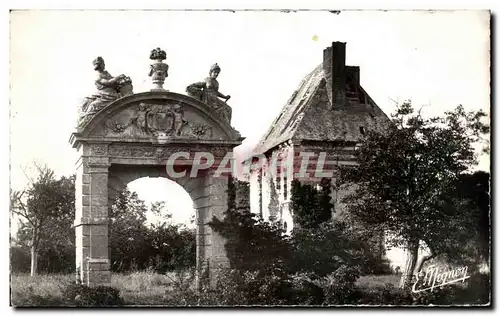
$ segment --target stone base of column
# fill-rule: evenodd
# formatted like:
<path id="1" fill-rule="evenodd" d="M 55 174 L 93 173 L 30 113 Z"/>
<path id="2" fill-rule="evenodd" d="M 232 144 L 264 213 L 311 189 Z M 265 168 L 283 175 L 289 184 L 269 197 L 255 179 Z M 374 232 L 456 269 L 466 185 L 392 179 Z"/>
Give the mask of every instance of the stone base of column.
<path id="1" fill-rule="evenodd" d="M 196 279 L 197 289 L 200 290 L 208 286 L 214 288 L 216 285 L 219 278 L 230 270 L 230 266 L 229 261 L 224 257 L 219 258 L 212 258 L 205 261 L 197 268 L 196 275 Z"/>
<path id="2" fill-rule="evenodd" d="M 110 286 L 111 282 L 110 259 L 97 259 L 89 258 L 87 264 L 87 268 L 85 271 L 84 280 L 86 280 L 86 285 L 91 286 Z"/>
<path id="3" fill-rule="evenodd" d="M 202 260 L 198 262 L 197 261 L 196 276 L 196 284 L 197 290 L 201 290 L 206 287 L 209 283 L 210 279 L 210 267 L 209 260 Z"/>
<path id="4" fill-rule="evenodd" d="M 230 269 L 230 265 L 227 257 L 225 256 L 219 256 L 211 258 L 210 263 L 208 274 L 209 274 L 209 281 L 210 287 L 214 288 L 216 285 L 219 278 L 227 273 Z"/>

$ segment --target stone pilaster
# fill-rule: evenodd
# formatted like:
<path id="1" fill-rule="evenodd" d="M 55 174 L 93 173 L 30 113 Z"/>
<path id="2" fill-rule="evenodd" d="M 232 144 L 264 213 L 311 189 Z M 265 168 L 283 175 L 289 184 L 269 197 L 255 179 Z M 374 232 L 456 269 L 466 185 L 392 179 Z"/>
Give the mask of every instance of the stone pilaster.
<path id="1" fill-rule="evenodd" d="M 228 207 L 228 180 L 227 176 L 214 176 L 213 172 L 209 172 L 206 176 L 205 181 L 205 191 L 208 197 L 207 201 L 209 207 L 205 209 L 207 213 L 205 217 L 207 221 L 211 221 L 213 217 L 223 220 L 225 214 L 224 214 Z M 206 246 L 206 255 L 208 260 L 210 283 L 214 286 L 217 279 L 218 274 L 222 273 L 229 268 L 229 259 L 228 259 L 225 247 L 225 238 L 213 230 L 208 225 L 206 230 L 209 246 Z"/>
<path id="2" fill-rule="evenodd" d="M 226 254 L 225 246 L 225 239 L 211 228 L 208 224 L 214 216 L 222 220 L 227 209 L 227 205 L 228 201 L 227 197 L 228 181 L 227 176 L 214 176 L 214 171 L 210 170 L 204 174 L 203 179 L 197 183 L 196 188 L 190 194 L 194 202 L 197 214 L 197 242 L 196 254 L 197 256 L 198 288 L 205 282 L 204 278 L 208 278 L 213 287 L 217 279 L 217 275 L 225 269 L 229 268 L 229 261 Z"/>
<path id="3" fill-rule="evenodd" d="M 207 215 L 208 213 L 207 209 L 208 207 L 209 198 L 206 194 L 203 182 L 204 179 L 195 179 L 201 182 L 201 185 L 198 185 L 189 191 L 190 197 L 192 198 L 196 214 L 196 260 L 197 282 L 198 289 L 202 287 L 203 281 L 203 276 L 207 271 L 209 265 L 207 260 L 206 249 L 209 245 L 208 232 L 209 228 L 208 225 L 209 219 Z M 179 181 L 178 183 L 184 186 L 185 183 L 180 183 L 186 181 Z"/>
<path id="4" fill-rule="evenodd" d="M 75 225 L 76 241 L 76 260 L 77 280 L 88 285 L 98 285 L 109 284 L 111 280 L 108 239 L 108 226 L 109 222 L 108 215 L 108 169 L 109 167 L 108 158 L 82 156 L 77 169 L 76 184 L 76 198 L 75 202 L 76 212 Z"/>

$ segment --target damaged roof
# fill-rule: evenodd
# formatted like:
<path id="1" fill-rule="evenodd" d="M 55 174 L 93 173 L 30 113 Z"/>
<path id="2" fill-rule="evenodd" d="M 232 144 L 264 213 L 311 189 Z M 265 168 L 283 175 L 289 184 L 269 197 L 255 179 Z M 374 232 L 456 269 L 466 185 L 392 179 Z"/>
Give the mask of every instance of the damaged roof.
<path id="1" fill-rule="evenodd" d="M 355 83 L 356 94 L 347 93 L 345 105 L 332 104 L 332 89 L 328 89 L 330 81 L 321 63 L 310 73 L 306 75 L 274 121 L 253 150 L 253 155 L 266 153 L 281 144 L 290 140 L 295 143 L 305 140 L 314 141 L 340 141 L 357 142 L 368 129 L 380 129 L 387 125 L 390 121 L 386 114 L 380 109 L 360 85 Z M 344 66 L 348 72 L 357 71 L 357 78 L 359 78 L 359 67 Z"/>

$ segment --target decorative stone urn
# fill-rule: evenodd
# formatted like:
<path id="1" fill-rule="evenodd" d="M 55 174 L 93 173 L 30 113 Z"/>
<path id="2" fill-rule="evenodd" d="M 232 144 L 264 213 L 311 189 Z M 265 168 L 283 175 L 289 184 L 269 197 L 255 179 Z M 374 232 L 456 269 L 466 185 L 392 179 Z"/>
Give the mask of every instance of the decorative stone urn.
<path id="1" fill-rule="evenodd" d="M 154 61 L 155 63 L 151 65 L 149 76 L 152 77 L 153 87 L 152 91 L 160 90 L 161 92 L 166 90 L 162 88 L 166 77 L 168 77 L 168 68 L 169 68 L 168 64 L 162 62 L 166 59 L 166 52 L 160 48 L 157 48 L 152 50 L 150 55 L 150 59 Z"/>

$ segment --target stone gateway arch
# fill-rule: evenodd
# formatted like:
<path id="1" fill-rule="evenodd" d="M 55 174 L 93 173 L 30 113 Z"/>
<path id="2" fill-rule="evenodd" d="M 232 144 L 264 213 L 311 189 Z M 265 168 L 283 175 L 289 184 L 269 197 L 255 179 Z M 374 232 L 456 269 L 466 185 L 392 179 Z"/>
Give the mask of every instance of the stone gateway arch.
<path id="1" fill-rule="evenodd" d="M 224 238 L 211 230 L 207 223 L 215 216 L 221 219 L 227 208 L 227 197 L 228 177 L 214 175 L 214 168 L 204 168 L 199 160 L 193 159 L 196 153 L 204 152 L 212 154 L 216 161 L 224 157 L 244 140 L 224 116 L 220 115 L 204 102 L 190 96 L 166 91 L 160 88 L 147 92 L 122 96 L 100 108 L 87 118 L 71 136 L 70 143 L 80 153 L 76 166 L 76 213 L 74 225 L 76 232 L 76 279 L 87 285 L 105 285 L 111 282 L 108 215 L 117 193 L 124 189 L 129 182 L 142 177 L 165 177 L 181 185 L 189 194 L 193 201 L 197 216 L 196 243 L 196 264 L 199 273 L 208 271 L 209 278 L 213 280 L 219 269 L 229 267 L 224 247 Z M 192 171 L 198 171 L 194 177 Z"/>

